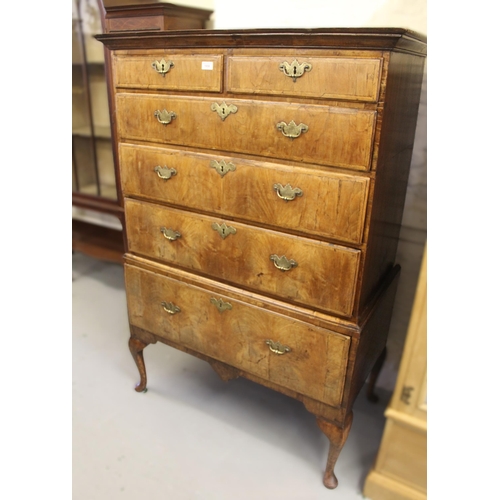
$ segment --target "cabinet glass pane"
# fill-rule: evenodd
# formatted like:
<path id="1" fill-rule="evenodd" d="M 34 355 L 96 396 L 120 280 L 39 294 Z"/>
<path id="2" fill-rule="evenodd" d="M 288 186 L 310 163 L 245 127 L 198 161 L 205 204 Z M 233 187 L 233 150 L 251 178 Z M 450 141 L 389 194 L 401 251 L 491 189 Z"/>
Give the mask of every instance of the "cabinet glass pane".
<path id="1" fill-rule="evenodd" d="M 97 0 L 73 0 L 73 31 L 72 70 L 73 100 L 72 114 L 73 180 L 73 191 L 96 196 L 113 199 L 117 198 L 113 161 L 110 122 L 104 60 L 104 47 L 93 37 L 102 31 L 100 12 Z"/>

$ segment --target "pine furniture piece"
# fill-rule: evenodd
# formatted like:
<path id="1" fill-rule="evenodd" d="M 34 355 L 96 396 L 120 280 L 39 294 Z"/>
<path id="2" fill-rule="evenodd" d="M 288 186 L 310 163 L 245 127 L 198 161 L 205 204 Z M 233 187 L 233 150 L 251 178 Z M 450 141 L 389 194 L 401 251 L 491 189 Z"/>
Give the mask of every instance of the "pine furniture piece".
<path id="1" fill-rule="evenodd" d="M 338 485 L 333 469 L 351 427 L 353 402 L 384 349 L 400 270 L 395 260 L 415 130 L 426 49 L 425 38 L 406 29 L 365 29 L 253 30 L 193 30 L 105 34 L 97 37 L 111 50 L 111 73 L 114 87 L 113 124 L 118 154 L 118 175 L 124 201 L 127 248 L 124 267 L 130 330 L 129 347 L 141 375 L 136 391 L 145 391 L 147 382 L 143 351 L 147 345 L 161 342 L 208 361 L 224 381 L 241 376 L 300 400 L 317 418 L 318 425 L 331 442 L 323 482 L 330 489 Z"/>
<path id="2" fill-rule="evenodd" d="M 371 500 L 425 500 L 427 496 L 427 252 L 425 249 L 402 359 L 393 396 L 385 414 L 387 420 L 381 443 L 374 466 L 366 478 L 363 494 Z"/>
<path id="3" fill-rule="evenodd" d="M 124 251 L 123 218 L 123 204 L 116 183 L 106 72 L 108 54 L 106 49 L 95 39 L 95 35 L 103 32 L 195 28 L 203 29 L 213 11 L 145 0 L 73 0 L 73 38 L 72 67 L 73 102 L 72 159 L 72 201 L 73 207 L 72 234 L 73 249 L 103 260 L 121 263 Z"/>

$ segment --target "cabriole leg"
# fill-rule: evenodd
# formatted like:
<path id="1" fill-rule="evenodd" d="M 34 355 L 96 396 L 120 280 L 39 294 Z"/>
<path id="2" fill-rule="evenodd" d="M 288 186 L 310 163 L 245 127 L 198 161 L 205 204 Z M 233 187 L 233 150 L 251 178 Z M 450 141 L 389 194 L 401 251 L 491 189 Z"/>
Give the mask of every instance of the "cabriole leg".
<path id="1" fill-rule="evenodd" d="M 147 390 L 146 387 L 147 381 L 145 365 L 143 355 L 143 349 L 149 344 L 142 341 L 132 336 L 129 340 L 129 348 L 132 355 L 139 371 L 140 377 L 140 382 L 136 385 L 135 390 L 138 392 L 144 392 Z"/>
<path id="2" fill-rule="evenodd" d="M 325 486 L 330 489 L 335 489 L 338 485 L 338 481 L 335 475 L 334 470 L 335 465 L 349 433 L 352 423 L 353 413 L 351 412 L 346 419 L 344 427 L 341 428 L 336 425 L 321 418 L 317 417 L 317 423 L 324 434 L 328 437 L 330 444 L 326 467 L 323 482 Z"/>

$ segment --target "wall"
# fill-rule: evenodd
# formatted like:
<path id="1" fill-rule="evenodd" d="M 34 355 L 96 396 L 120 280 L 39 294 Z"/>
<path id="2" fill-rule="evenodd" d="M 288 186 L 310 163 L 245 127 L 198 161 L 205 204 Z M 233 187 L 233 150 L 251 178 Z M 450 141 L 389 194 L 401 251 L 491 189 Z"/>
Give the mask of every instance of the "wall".
<path id="1" fill-rule="evenodd" d="M 217 29 L 284 28 L 289 27 L 302 28 L 329 27 L 396 27 L 409 28 L 427 35 L 427 8 L 425 0 L 352 0 L 289 0 L 285 3 L 281 0 L 253 0 L 249 2 L 237 2 L 233 0 L 213 0 L 213 10 L 213 27 Z M 377 385 L 390 391 L 394 389 L 412 307 L 425 242 L 427 235 L 427 165 L 426 161 L 427 145 L 427 88 L 425 75 L 424 80 L 415 142 L 397 260 L 403 267 L 388 342 L 388 355 Z M 193 0 L 190 4 L 200 3 Z"/>

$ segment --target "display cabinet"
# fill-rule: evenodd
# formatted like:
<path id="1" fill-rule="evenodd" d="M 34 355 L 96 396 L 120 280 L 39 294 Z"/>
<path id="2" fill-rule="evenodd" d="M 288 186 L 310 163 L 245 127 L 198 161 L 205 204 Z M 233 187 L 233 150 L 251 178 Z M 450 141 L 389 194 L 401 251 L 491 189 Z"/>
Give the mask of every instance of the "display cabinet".
<path id="1" fill-rule="evenodd" d="M 122 229 L 123 224 L 123 204 L 117 189 L 117 179 L 115 167 L 106 70 L 107 49 L 95 39 L 95 35 L 105 32 L 202 28 L 209 19 L 212 11 L 160 2 L 133 0 L 73 0 L 72 7 L 72 217 L 72 229 L 73 249 L 106 260 L 121 262 L 124 249 Z"/>

